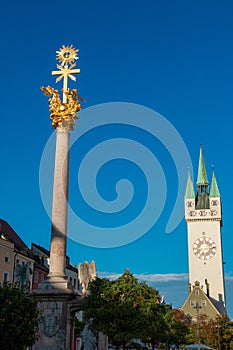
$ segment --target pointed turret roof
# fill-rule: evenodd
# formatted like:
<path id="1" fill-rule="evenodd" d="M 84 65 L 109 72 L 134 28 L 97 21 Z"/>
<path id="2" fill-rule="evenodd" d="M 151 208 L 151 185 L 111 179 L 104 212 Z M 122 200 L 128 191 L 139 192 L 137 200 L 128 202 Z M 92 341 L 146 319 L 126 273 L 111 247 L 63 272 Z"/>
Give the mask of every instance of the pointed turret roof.
<path id="1" fill-rule="evenodd" d="M 198 173 L 197 182 L 197 186 L 203 186 L 207 187 L 209 184 L 207 176 L 206 171 L 204 160 L 202 149 L 202 145 L 200 145 L 200 151 L 199 160 Z"/>
<path id="2" fill-rule="evenodd" d="M 188 173 L 187 185 L 186 186 L 185 198 L 195 198 L 195 194 L 194 189 L 193 182 L 191 178 L 190 171 Z"/>
<path id="3" fill-rule="evenodd" d="M 211 187 L 209 196 L 212 197 L 220 197 L 220 193 L 218 188 L 217 181 L 215 176 L 214 169 L 213 170 L 212 179 L 211 183 Z"/>

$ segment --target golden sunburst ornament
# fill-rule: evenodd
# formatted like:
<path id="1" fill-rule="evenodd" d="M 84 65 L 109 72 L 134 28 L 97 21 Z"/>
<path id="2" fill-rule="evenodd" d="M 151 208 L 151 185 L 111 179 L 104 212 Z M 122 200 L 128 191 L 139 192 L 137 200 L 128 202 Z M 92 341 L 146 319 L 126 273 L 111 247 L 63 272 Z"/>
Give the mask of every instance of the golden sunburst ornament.
<path id="1" fill-rule="evenodd" d="M 77 55 L 79 50 L 74 48 L 73 45 L 67 46 L 63 45 L 58 52 L 57 50 L 56 52 L 57 56 L 56 58 L 61 64 L 63 66 L 70 64 L 71 64 L 76 60 L 78 59 L 78 55 Z"/>

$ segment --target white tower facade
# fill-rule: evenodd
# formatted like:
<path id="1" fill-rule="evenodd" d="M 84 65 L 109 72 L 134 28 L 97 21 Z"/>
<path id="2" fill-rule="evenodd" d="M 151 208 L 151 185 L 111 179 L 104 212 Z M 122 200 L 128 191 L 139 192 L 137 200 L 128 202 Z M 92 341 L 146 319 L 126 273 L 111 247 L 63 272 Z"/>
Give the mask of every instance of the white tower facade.
<path id="1" fill-rule="evenodd" d="M 211 186 L 209 191 L 209 185 L 206 172 L 202 150 L 202 147 L 200 150 L 198 173 L 196 188 L 197 186 L 197 193 L 195 194 L 192 180 L 189 173 L 186 190 L 185 199 L 185 218 L 187 223 L 188 235 L 188 250 L 189 272 L 189 283 L 191 291 L 194 287 L 196 282 L 199 282 L 202 289 L 221 313 L 225 311 L 225 294 L 223 264 L 221 230 L 222 222 L 221 199 L 215 175 L 213 171 Z"/>

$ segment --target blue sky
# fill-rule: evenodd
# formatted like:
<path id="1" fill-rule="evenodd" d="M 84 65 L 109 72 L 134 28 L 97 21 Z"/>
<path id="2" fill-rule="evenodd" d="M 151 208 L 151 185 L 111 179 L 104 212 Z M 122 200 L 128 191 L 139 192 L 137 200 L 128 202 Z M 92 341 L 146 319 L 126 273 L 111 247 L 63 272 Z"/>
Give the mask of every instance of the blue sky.
<path id="1" fill-rule="evenodd" d="M 164 180 L 167 188 L 163 209 L 153 224 L 153 207 L 147 217 L 152 223 L 147 233 L 140 225 L 136 228 L 144 234 L 140 238 L 120 247 L 102 248 L 90 247 L 79 243 L 79 233 L 85 236 L 85 230 L 77 225 L 77 230 L 68 243 L 68 253 L 73 263 L 96 260 L 98 272 L 106 275 L 122 273 L 126 268 L 153 284 L 164 294 L 167 301 L 179 307 L 187 294 L 187 246 L 186 225 L 183 219 L 171 233 L 166 233 L 166 227 L 174 207 L 177 195 L 184 188 L 177 183 L 180 170 L 183 184 L 189 166 L 185 152 L 186 148 L 192 160 L 195 181 L 197 173 L 199 146 L 202 142 L 209 181 L 211 177 L 211 165 L 214 164 L 223 204 L 223 245 L 229 315 L 233 315 L 232 294 L 233 289 L 232 226 L 232 145 L 233 47 L 232 43 L 233 23 L 233 5 L 231 0 L 183 1 L 78 1 L 67 3 L 59 1 L 6 2 L 2 5 L 0 25 L 2 35 L 1 74 L 1 172 L 0 191 L 1 195 L 0 214 L 22 237 L 27 244 L 34 242 L 49 248 L 51 222 L 43 204 L 39 185 L 40 163 L 44 149 L 53 132 L 49 118 L 47 99 L 40 90 L 41 85 L 49 85 L 61 89 L 50 72 L 56 68 L 56 51 L 63 45 L 72 44 L 80 50 L 77 65 L 82 70 L 77 79 L 78 92 L 88 101 L 83 106 L 77 126 L 76 141 L 71 150 L 70 189 L 70 204 L 76 215 L 92 225 L 112 229 L 118 225 L 128 225 L 142 210 L 148 198 L 149 188 L 161 190 L 161 196 L 155 196 L 154 205 L 155 213 L 162 200 Z M 130 149 L 132 142 L 123 147 L 117 160 L 108 161 L 96 175 L 96 188 L 105 201 L 113 201 L 117 199 L 115 186 L 120 179 L 128 179 L 120 184 L 124 195 L 122 201 L 132 200 L 126 208 L 112 214 L 90 208 L 80 196 L 80 190 L 88 193 L 94 183 L 84 179 L 83 188 L 78 186 L 78 171 L 84 155 L 101 142 L 117 138 L 123 146 L 122 139 L 130 139 L 144 145 L 149 151 L 148 155 L 140 159 L 150 164 L 150 155 L 156 156 L 154 182 L 148 187 L 148 175 L 133 161 L 124 158 L 124 151 Z M 134 112 L 130 114 L 131 122 L 129 126 L 121 122 L 122 116 L 113 113 L 110 123 L 93 127 L 96 121 L 101 122 L 96 105 L 102 105 L 103 109 L 110 103 L 121 102 L 141 105 L 162 115 L 165 129 L 166 121 L 172 124 L 171 133 L 167 132 L 161 142 L 158 136 L 158 123 L 152 126 L 146 112 L 140 120 L 141 128 L 135 127 Z M 52 169 L 53 161 L 52 156 L 48 168 L 42 170 L 47 178 L 47 194 L 51 194 Z M 176 130 L 183 143 L 180 151 L 171 145 L 175 137 Z M 107 147 L 109 153 L 119 147 L 110 142 Z M 177 171 L 177 152 L 184 161 L 180 163 Z M 90 127 L 85 135 L 78 131 L 86 128 L 89 121 Z M 179 213 L 183 210 L 183 203 L 179 202 Z M 94 160 L 98 163 L 99 158 L 90 152 Z M 100 149 L 101 158 L 106 153 Z M 131 153 L 139 155 L 140 150 Z M 129 229 L 128 234 L 135 234 Z"/>

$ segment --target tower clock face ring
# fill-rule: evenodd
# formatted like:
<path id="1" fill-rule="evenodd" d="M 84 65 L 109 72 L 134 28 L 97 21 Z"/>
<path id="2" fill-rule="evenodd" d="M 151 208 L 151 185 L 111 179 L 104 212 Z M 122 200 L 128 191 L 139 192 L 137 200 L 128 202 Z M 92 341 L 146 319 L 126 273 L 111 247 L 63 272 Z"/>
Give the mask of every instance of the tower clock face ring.
<path id="1" fill-rule="evenodd" d="M 202 260 L 208 260 L 214 257 L 214 256 L 216 252 L 216 244 L 213 239 L 212 239 L 208 237 L 200 237 L 194 242 L 193 247 L 193 251 L 196 257 Z"/>

